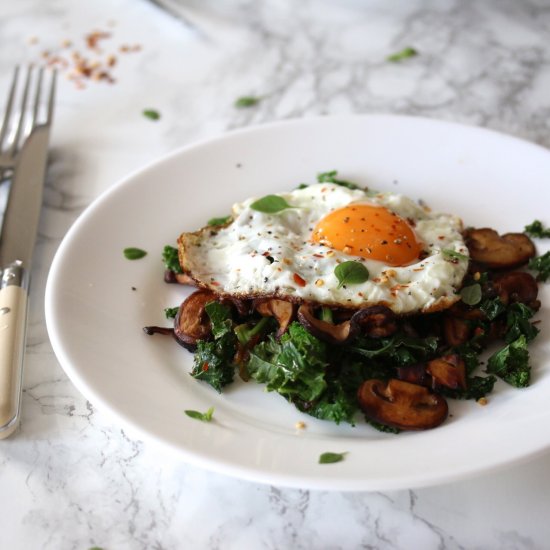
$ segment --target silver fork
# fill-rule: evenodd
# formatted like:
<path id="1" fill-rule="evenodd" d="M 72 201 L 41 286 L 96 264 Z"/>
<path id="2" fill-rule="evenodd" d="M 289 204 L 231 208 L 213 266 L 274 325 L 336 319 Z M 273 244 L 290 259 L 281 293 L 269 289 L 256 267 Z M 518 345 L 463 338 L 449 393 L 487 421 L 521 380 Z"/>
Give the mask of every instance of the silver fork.
<path id="1" fill-rule="evenodd" d="M 19 81 L 20 68 L 16 66 L 8 96 L 3 119 L 0 129 L 0 181 L 10 176 L 15 166 L 18 152 L 27 136 L 39 125 L 40 112 L 44 69 L 40 67 L 36 72 L 32 65 L 28 67 L 22 84 Z M 48 104 L 46 110 L 46 119 L 41 124 L 50 125 L 52 116 L 56 76 L 54 71 L 50 85 Z M 19 101 L 16 101 L 17 91 L 22 85 L 22 89 L 19 94 Z M 29 95 L 34 95 L 34 100 L 29 104 Z M 34 87 L 34 94 L 31 93 L 31 87 Z"/>

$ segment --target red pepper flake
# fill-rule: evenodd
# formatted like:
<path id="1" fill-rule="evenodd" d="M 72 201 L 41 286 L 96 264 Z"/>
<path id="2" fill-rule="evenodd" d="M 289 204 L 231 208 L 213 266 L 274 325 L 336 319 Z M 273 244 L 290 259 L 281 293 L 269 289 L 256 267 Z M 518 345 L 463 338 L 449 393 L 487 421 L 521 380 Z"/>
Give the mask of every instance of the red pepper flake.
<path id="1" fill-rule="evenodd" d="M 202 366 L 202 371 L 206 372 L 207 370 L 208 372 L 209 366 L 208 362 L 204 362 Z"/>
<path id="2" fill-rule="evenodd" d="M 313 254 L 314 257 L 319 258 L 323 258 L 325 257 L 321 254 Z"/>
<path id="3" fill-rule="evenodd" d="M 293 274 L 293 279 L 297 285 L 301 287 L 305 287 L 306 286 L 306 282 L 301 276 L 296 273 Z"/>

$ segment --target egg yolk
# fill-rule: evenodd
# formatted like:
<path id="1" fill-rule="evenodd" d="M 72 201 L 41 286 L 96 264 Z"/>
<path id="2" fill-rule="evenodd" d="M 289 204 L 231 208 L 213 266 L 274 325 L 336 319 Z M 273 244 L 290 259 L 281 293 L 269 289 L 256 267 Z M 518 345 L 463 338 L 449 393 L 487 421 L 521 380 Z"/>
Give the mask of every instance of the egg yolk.
<path id="1" fill-rule="evenodd" d="M 366 204 L 354 204 L 334 211 L 328 214 L 319 221 L 312 234 L 313 241 L 343 252 L 347 254 L 380 261 L 390 266 L 400 266 L 409 264 L 419 258 L 422 249 L 410 224 L 405 220 L 389 210 L 381 206 Z"/>

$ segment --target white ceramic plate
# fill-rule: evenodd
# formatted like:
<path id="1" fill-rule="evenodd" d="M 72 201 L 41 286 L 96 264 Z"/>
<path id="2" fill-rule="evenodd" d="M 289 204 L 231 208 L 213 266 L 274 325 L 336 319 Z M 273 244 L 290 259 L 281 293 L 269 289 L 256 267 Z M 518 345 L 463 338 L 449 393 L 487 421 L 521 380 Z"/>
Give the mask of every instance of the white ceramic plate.
<path id="1" fill-rule="evenodd" d="M 550 343 L 548 323 L 542 323 L 542 333 L 532 347 L 533 386 L 519 391 L 500 382 L 485 408 L 473 402 L 451 402 L 448 422 L 433 431 L 395 435 L 381 434 L 366 425 L 338 426 L 302 415 L 277 394 L 267 393 L 257 383 L 236 382 L 221 395 L 189 376 L 193 357 L 167 337 L 144 335 L 143 325 L 168 325 L 162 309 L 179 304 L 189 290 L 164 283 L 160 255 L 164 244 L 174 244 L 179 232 L 197 229 L 210 218 L 228 213 L 233 202 L 246 198 L 294 188 L 299 182 L 314 182 L 317 173 L 338 168 L 342 177 L 379 189 L 400 192 L 429 203 L 434 209 L 461 214 L 466 225 L 489 226 L 501 231 L 520 231 L 536 217 L 548 223 L 550 153 L 540 147 L 481 129 L 423 119 L 388 116 L 355 116 L 349 117 L 304 119 L 248 129 L 180 150 L 125 179 L 94 202 L 72 227 L 59 249 L 50 272 L 46 294 L 46 316 L 51 343 L 65 371 L 82 393 L 92 402 L 138 436 L 170 448 L 187 461 L 223 473 L 257 481 L 296 487 L 347 490 L 385 490 L 437 484 L 492 470 L 538 454 L 550 447 Z M 185 416 L 184 409 L 206 410 L 215 406 L 214 422 L 204 423 Z M 318 465 L 318 456 L 325 451 L 348 452 L 343 463 Z M 123 257 L 122 250 L 130 245 L 150 251 L 144 259 L 130 262 Z M 550 295 L 546 287 L 541 292 L 544 305 L 538 318 L 548 318 Z M 305 421 L 306 429 L 296 430 L 296 421 Z"/>

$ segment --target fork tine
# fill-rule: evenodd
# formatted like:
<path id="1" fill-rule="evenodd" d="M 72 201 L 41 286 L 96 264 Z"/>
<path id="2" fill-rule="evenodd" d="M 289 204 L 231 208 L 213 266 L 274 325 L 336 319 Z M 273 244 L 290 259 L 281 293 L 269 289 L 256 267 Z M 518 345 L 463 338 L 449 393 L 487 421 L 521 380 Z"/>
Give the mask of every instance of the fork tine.
<path id="1" fill-rule="evenodd" d="M 11 147 L 11 154 L 14 155 L 18 148 L 18 144 L 22 129 L 25 117 L 25 113 L 27 106 L 27 101 L 31 78 L 32 66 L 28 66 L 27 73 L 24 86 L 23 95 L 21 103 L 21 111 L 14 138 Z"/>
<path id="2" fill-rule="evenodd" d="M 46 123 L 49 127 L 51 125 L 53 118 L 54 107 L 55 99 L 56 88 L 57 70 L 53 69 L 50 87 L 48 106 L 47 109 L 47 118 Z"/>
<path id="3" fill-rule="evenodd" d="M 16 66 L 14 72 L 13 80 L 12 81 L 4 114 L 2 125 L 0 129 L 0 150 L 2 149 L 2 145 L 4 141 L 6 135 L 8 131 L 9 123 L 10 118 L 14 100 L 19 71 L 19 66 Z"/>
<path id="4" fill-rule="evenodd" d="M 42 82 L 44 69 L 41 67 L 39 70 L 37 79 L 34 102 L 33 111 L 31 122 L 31 130 L 35 128 L 37 124 L 36 123 L 38 115 L 39 105 L 40 107 L 40 101 Z"/>

